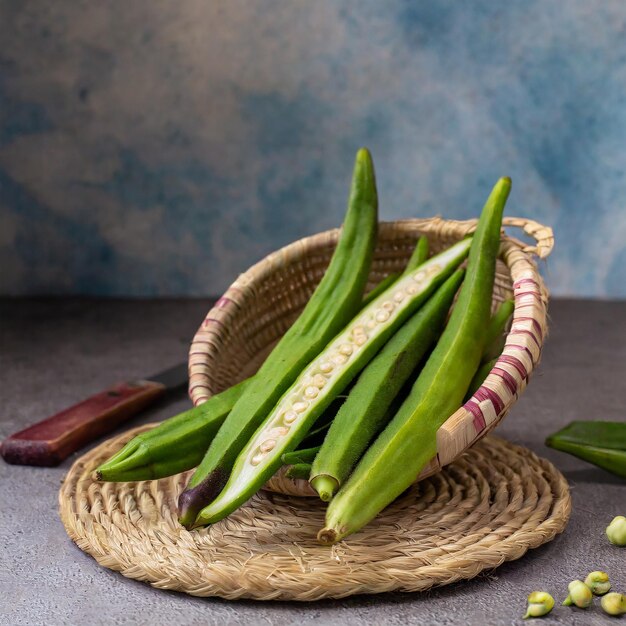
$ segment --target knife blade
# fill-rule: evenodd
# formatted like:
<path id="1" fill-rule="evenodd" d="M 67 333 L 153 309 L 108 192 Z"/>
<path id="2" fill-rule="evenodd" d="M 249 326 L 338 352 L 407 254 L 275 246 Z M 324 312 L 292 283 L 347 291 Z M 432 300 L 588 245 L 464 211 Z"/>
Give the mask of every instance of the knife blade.
<path id="1" fill-rule="evenodd" d="M 187 363 L 182 363 L 145 379 L 121 382 L 12 435 L 5 439 L 0 446 L 0 453 L 6 462 L 12 464 L 55 467 L 71 454 L 88 443 L 107 433 L 165 395 L 181 389 L 188 383 Z"/>

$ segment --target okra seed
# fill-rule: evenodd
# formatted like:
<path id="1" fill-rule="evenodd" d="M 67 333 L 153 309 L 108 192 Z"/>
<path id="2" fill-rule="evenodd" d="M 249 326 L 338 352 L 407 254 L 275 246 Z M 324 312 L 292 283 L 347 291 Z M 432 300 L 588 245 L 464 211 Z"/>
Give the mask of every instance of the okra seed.
<path id="1" fill-rule="evenodd" d="M 308 405 L 308 403 L 304 401 L 297 401 L 299 402 L 294 402 L 293 407 L 292 405 L 293 410 L 297 413 L 301 413 L 305 411 Z"/>
<path id="2" fill-rule="evenodd" d="M 320 389 L 323 388 L 326 383 L 326 378 L 320 374 L 316 374 L 313 378 L 313 384 Z"/>
<path id="3" fill-rule="evenodd" d="M 404 300 L 405 296 L 405 294 L 401 291 L 399 291 L 394 294 L 393 299 L 398 303 L 402 302 Z"/>
<path id="4" fill-rule="evenodd" d="M 312 399 L 318 396 L 319 391 L 318 387 L 314 386 L 309 386 L 305 389 L 304 394 L 305 396 Z"/>
<path id="5" fill-rule="evenodd" d="M 353 347 L 349 344 L 346 343 L 341 345 L 339 350 L 341 354 L 346 355 L 348 356 L 352 354 L 353 350 Z"/>
<path id="6" fill-rule="evenodd" d="M 348 360 L 347 356 L 343 355 L 345 354 L 338 353 L 333 356 L 333 360 L 336 364 L 340 365 L 345 364 Z"/>
<path id="7" fill-rule="evenodd" d="M 353 335 L 365 335 L 365 328 L 362 326 L 355 326 L 353 330 Z"/>
<path id="8" fill-rule="evenodd" d="M 256 454 L 258 455 L 253 456 L 250 462 L 252 466 L 253 465 L 255 466 L 257 465 L 263 460 L 264 456 L 265 455 L 260 454 Z"/>
<path id="9" fill-rule="evenodd" d="M 289 410 L 291 411 L 287 411 L 284 415 L 283 421 L 287 424 L 291 424 L 297 419 L 298 415 L 294 410 Z"/>
<path id="10" fill-rule="evenodd" d="M 423 281 L 426 277 L 426 272 L 422 271 L 418 271 L 413 277 L 416 282 L 420 282 Z"/>
<path id="11" fill-rule="evenodd" d="M 376 315 L 375 317 L 376 321 L 382 323 L 388 320 L 390 316 L 389 312 L 385 310 L 379 310 Z"/>
<path id="12" fill-rule="evenodd" d="M 356 337 L 355 337 L 354 341 L 357 346 L 361 346 L 366 343 L 367 339 L 367 336 L 365 335 L 360 335 Z"/>
<path id="13" fill-rule="evenodd" d="M 275 430 L 275 434 L 280 437 L 282 437 L 286 436 L 289 432 L 289 428 L 287 427 L 280 427 Z"/>
<path id="14" fill-rule="evenodd" d="M 409 285 L 411 286 L 407 287 L 407 291 L 410 295 L 414 295 L 417 291 L 417 288 L 413 285 Z"/>
<path id="15" fill-rule="evenodd" d="M 376 326 L 376 321 L 373 319 L 372 319 L 367 322 L 367 327 L 370 329 L 374 329 Z"/>
<path id="16" fill-rule="evenodd" d="M 333 367 L 333 364 L 327 361 L 321 363 L 319 367 L 320 371 L 324 373 L 328 373 L 332 371 Z"/>
<path id="17" fill-rule="evenodd" d="M 395 306 L 391 301 L 387 301 L 383 303 L 382 308 L 389 312 L 391 312 L 394 310 Z"/>
<path id="18" fill-rule="evenodd" d="M 262 453 L 267 453 L 271 451 L 275 446 L 276 444 L 276 440 L 272 439 L 268 439 L 261 444 L 259 448 Z"/>
<path id="19" fill-rule="evenodd" d="M 439 273 L 442 269 L 440 265 L 434 264 L 436 265 L 432 265 L 426 270 L 428 276 L 433 275 Z"/>

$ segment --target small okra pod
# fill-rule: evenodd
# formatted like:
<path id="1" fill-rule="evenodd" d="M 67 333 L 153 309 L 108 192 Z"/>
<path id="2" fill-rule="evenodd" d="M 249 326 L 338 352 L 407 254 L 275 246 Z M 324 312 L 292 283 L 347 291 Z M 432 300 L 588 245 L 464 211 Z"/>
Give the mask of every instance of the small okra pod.
<path id="1" fill-rule="evenodd" d="M 588 574 L 584 582 L 587 585 L 594 595 L 599 596 L 606 594 L 610 590 L 611 586 L 607 572 L 595 571 Z"/>
<path id="2" fill-rule="evenodd" d="M 612 592 L 603 596 L 601 600 L 601 608 L 608 614 L 614 616 L 618 616 L 626 614 L 626 596 L 620 593 Z"/>
<path id="3" fill-rule="evenodd" d="M 311 463 L 297 463 L 289 466 L 288 465 L 285 475 L 287 478 L 308 480 L 310 475 L 311 467 Z"/>
<path id="4" fill-rule="evenodd" d="M 554 598 L 549 593 L 541 591 L 534 591 L 528 597 L 528 604 L 527 611 L 523 618 L 523 619 L 527 619 L 530 617 L 540 617 L 548 614 L 553 609 L 555 602 Z"/>
<path id="5" fill-rule="evenodd" d="M 607 537 L 612 544 L 619 546 L 626 546 L 626 517 L 622 516 L 615 516 L 606 529 L 606 533 Z"/>
<path id="6" fill-rule="evenodd" d="M 563 605 L 568 606 L 574 605 L 580 608 L 588 608 L 592 603 L 593 599 L 593 595 L 589 587 L 583 582 L 579 580 L 575 580 L 569 583 L 568 588 L 569 594 L 563 603 Z"/>

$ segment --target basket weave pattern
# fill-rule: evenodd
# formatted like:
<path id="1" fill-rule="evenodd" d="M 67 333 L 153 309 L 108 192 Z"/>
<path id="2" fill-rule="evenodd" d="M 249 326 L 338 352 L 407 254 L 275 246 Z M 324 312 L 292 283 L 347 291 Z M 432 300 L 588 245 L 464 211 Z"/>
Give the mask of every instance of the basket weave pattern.
<path id="1" fill-rule="evenodd" d="M 566 480 L 551 464 L 526 449 L 490 436 L 479 442 L 448 467 L 411 488 L 358 533 L 336 546 L 321 546 L 315 536 L 324 523 L 325 504 L 316 498 L 298 498 L 261 491 L 227 518 L 210 527 L 188 531 L 178 523 L 176 502 L 189 473 L 154 481 L 131 483 L 104 483 L 94 480 L 93 470 L 133 436 L 151 426 L 142 426 L 103 443 L 73 463 L 59 494 L 60 516 L 70 537 L 102 565 L 134 579 L 150 582 L 156 588 L 180 591 L 199 596 L 306 601 L 396 590 L 416 591 L 474 577 L 481 572 L 522 556 L 527 550 L 549 541 L 565 528 L 572 507 Z"/>
<path id="2" fill-rule="evenodd" d="M 190 396 L 195 405 L 201 404 L 213 394 L 254 373 L 271 348 L 295 320 L 323 275 L 338 239 L 339 230 L 335 229 L 299 240 L 271 254 L 240 276 L 210 311 L 194 337 L 189 354 Z M 546 316 L 548 293 L 531 255 L 547 258 L 553 246 L 552 230 L 533 221 L 519 218 L 505 218 L 503 226 L 520 228 L 537 243 L 533 247 L 509 236 L 503 236 L 493 292 L 493 309 L 504 299 L 514 296 L 515 310 L 503 353 L 478 391 L 441 426 L 437 438 L 437 453 L 421 474 L 421 478 L 437 472 L 456 458 L 498 424 L 524 389 L 540 358 L 542 345 L 547 331 Z M 427 236 L 433 254 L 457 242 L 475 229 L 477 220 L 456 221 L 434 218 L 380 223 L 377 245 L 368 284 L 368 290 L 389 274 L 403 269 L 419 236 Z M 303 495 L 312 492 L 304 481 L 289 481 L 277 475 L 268 487 Z"/>

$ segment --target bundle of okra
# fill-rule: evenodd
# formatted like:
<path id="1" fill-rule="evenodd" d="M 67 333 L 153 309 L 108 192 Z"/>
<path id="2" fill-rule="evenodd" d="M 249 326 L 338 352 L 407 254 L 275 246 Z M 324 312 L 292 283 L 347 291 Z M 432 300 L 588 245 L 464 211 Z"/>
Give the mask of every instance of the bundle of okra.
<path id="1" fill-rule="evenodd" d="M 436 432 L 443 423 L 483 381 L 503 347 L 503 331 L 514 306 L 507 300 L 491 318 L 491 303 L 503 210 L 511 185 L 509 178 L 500 179 L 490 194 L 473 235 L 429 258 L 427 238 L 420 238 L 403 274 L 389 276 L 363 299 L 376 241 L 378 206 L 374 169 L 369 151 L 362 149 L 357 154 L 347 212 L 339 241 L 324 276 L 296 322 L 288 330 L 255 375 L 130 441 L 124 448 L 96 470 L 99 480 L 130 481 L 157 479 L 198 467 L 179 499 L 179 521 L 189 528 L 216 523 L 242 505 L 284 464 L 289 464 L 289 475 L 307 479 L 323 501 L 329 501 L 325 525 L 317 537 L 322 543 L 334 543 L 364 526 L 414 482 L 436 451 Z"/>

